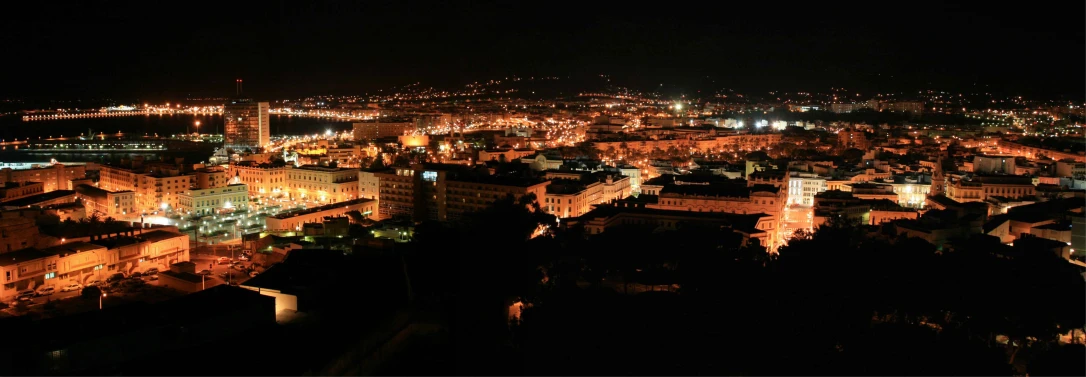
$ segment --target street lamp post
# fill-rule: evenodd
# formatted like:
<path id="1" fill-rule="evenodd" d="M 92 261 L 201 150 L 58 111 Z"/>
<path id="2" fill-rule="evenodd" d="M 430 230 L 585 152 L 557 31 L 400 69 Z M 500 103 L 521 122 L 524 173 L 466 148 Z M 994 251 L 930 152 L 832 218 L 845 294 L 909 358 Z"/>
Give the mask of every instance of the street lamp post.
<path id="1" fill-rule="evenodd" d="M 194 124 L 195 126 L 197 136 L 199 132 L 198 129 L 201 123 L 198 119 Z"/>
<path id="2" fill-rule="evenodd" d="M 104 296 L 105 298 L 107 294 L 106 293 L 102 293 L 99 298 L 100 298 L 99 303 L 100 308 L 98 309 L 102 310 L 103 308 L 103 302 Z"/>

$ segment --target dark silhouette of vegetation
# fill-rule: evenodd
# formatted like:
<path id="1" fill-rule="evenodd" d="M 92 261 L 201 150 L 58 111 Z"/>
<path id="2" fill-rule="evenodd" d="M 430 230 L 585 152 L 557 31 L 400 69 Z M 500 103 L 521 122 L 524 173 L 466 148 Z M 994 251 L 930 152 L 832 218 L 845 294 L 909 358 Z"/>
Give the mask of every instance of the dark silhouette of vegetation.
<path id="1" fill-rule="evenodd" d="M 103 294 L 100 288 L 96 286 L 87 286 L 82 289 L 80 293 L 80 297 L 87 300 L 96 300 Z"/>
<path id="2" fill-rule="evenodd" d="M 679 223 L 666 227 L 633 223 L 590 236 L 578 225 L 532 237 L 540 227 L 556 225 L 529 199 L 506 198 L 488 209 L 462 220 L 419 224 L 408 260 L 416 293 L 447 303 L 453 339 L 446 352 L 455 352 L 456 369 L 448 374 L 741 375 L 999 375 L 1077 371 L 1070 366 L 1082 365 L 1082 355 L 1057 344 L 1057 336 L 1084 325 L 1085 312 L 1080 299 L 1086 295 L 1082 274 L 1072 265 L 1048 253 L 1028 253 L 1015 259 L 998 258 L 983 244 L 971 243 L 943 253 L 921 239 L 889 237 L 880 231 L 842 221 L 831 221 L 812 234 L 803 233 L 773 256 L 756 242 L 726 227 Z M 509 323 L 504 311 L 515 300 L 525 304 L 521 320 Z"/>
<path id="3" fill-rule="evenodd" d="M 130 228 L 129 224 L 115 220 L 111 217 L 103 217 L 97 211 L 78 221 L 68 219 L 62 222 L 54 215 L 45 215 L 41 216 L 37 219 L 37 223 L 41 232 L 59 238 L 72 238 L 123 232 Z"/>

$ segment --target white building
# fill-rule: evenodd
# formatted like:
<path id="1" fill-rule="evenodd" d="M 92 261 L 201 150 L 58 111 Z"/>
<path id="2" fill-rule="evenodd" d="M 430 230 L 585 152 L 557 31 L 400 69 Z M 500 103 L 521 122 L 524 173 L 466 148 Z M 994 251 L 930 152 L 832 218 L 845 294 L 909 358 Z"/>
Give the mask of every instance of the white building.
<path id="1" fill-rule="evenodd" d="M 813 174 L 808 174 L 793 172 L 791 177 L 789 177 L 788 188 L 788 194 L 787 205 L 813 206 L 815 195 L 827 190 L 827 184 L 826 179 Z"/>
<path id="2" fill-rule="evenodd" d="M 234 184 L 223 187 L 203 189 L 187 190 L 179 194 L 178 211 L 186 214 L 207 215 L 236 211 L 247 211 L 249 207 L 248 186 L 244 184 Z"/>

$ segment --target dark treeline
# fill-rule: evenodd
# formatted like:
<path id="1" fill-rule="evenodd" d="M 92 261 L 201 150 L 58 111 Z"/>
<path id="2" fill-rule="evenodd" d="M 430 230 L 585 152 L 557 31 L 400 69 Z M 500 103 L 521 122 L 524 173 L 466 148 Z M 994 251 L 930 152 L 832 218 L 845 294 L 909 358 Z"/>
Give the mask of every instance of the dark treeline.
<path id="1" fill-rule="evenodd" d="M 441 304 L 450 321 L 452 342 L 432 355 L 419 355 L 420 361 L 447 352 L 456 360 L 438 374 L 617 375 L 986 375 L 1083 375 L 1083 345 L 1058 345 L 1057 336 L 1084 325 L 1086 284 L 1076 267 L 1048 253 L 1027 253 L 1015 259 L 999 259 L 985 244 L 971 243 L 950 252 L 937 252 L 933 245 L 918 239 L 899 239 L 852 224 L 832 223 L 781 248 L 779 256 L 770 256 L 758 245 L 741 245 L 742 238 L 728 229 L 713 229 L 687 224 L 670 231 L 632 227 L 588 237 L 577 227 L 559 230 L 553 218 L 510 198 L 462 222 L 420 224 L 408 263 L 417 299 Z M 508 321 L 505 309 L 516 300 L 526 304 L 520 321 Z M 541 224 L 551 226 L 544 236 L 529 239 Z"/>

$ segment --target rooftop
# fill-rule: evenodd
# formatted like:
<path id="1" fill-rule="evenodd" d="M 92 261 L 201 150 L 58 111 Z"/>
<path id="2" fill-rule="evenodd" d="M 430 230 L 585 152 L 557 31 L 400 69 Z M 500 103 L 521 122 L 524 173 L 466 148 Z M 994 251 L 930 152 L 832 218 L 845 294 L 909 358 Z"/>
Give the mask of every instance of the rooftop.
<path id="1" fill-rule="evenodd" d="M 137 237 L 150 242 L 157 242 L 165 240 L 184 236 L 187 237 L 187 236 L 179 233 L 163 230 L 155 230 L 148 232 L 144 232 Z"/>
<path id="2" fill-rule="evenodd" d="M 69 190 L 55 190 L 53 191 L 34 195 L 1 203 L 5 207 L 25 207 L 39 204 L 43 202 L 54 200 L 65 197 L 66 196 L 75 195 L 75 191 Z"/>
<path id="3" fill-rule="evenodd" d="M 761 213 L 753 214 L 737 214 L 718 212 L 698 212 L 635 207 L 601 206 L 596 206 L 596 208 L 580 217 L 585 220 L 604 217 L 610 217 L 626 213 L 653 216 L 671 216 L 721 221 L 727 223 L 736 229 L 751 233 L 763 232 L 755 227 L 760 219 L 769 215 Z"/>
<path id="4" fill-rule="evenodd" d="M 362 198 L 361 198 L 335 203 L 317 207 L 305 209 L 305 210 L 279 214 L 271 217 L 277 219 L 285 219 L 308 214 L 351 205 L 374 201 L 374 199 Z"/>

